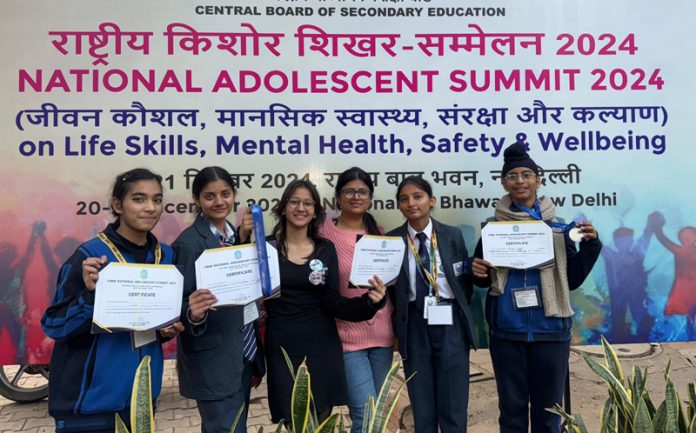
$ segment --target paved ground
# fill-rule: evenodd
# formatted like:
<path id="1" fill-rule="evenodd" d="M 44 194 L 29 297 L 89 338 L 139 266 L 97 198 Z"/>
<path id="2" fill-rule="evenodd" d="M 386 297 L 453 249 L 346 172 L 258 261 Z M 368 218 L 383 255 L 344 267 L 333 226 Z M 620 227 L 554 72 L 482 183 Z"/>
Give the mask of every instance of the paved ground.
<path id="1" fill-rule="evenodd" d="M 669 344 L 641 344 L 616 346 L 626 374 L 629 374 L 633 365 L 648 368 L 650 373 L 648 387 L 654 400 L 661 401 L 664 394 L 663 372 L 668 360 L 672 359 L 671 375 L 680 395 L 686 395 L 686 383 L 696 379 L 696 343 L 673 343 Z M 488 350 L 480 350 L 472 354 L 472 379 L 469 412 L 469 433 L 497 432 L 497 399 Z M 597 347 L 577 347 L 572 350 L 570 362 L 573 412 L 581 414 L 588 426 L 590 432 L 598 432 L 599 411 L 606 397 L 605 387 L 589 369 L 578 353 L 582 351 L 592 354 L 599 354 Z M 157 433 L 200 433 L 200 421 L 194 401 L 186 400 L 179 395 L 173 361 L 167 361 L 162 394 L 159 400 L 156 417 Z M 45 401 L 20 405 L 0 397 L 0 433 L 29 433 L 52 432 L 53 421 L 47 414 L 47 405 Z M 265 431 L 273 431 L 267 407 L 265 382 L 253 392 L 249 418 L 250 433 L 263 426 Z M 407 399 L 402 399 L 390 431 L 412 432 Z M 343 413 L 347 413 L 346 408 L 339 408 Z"/>

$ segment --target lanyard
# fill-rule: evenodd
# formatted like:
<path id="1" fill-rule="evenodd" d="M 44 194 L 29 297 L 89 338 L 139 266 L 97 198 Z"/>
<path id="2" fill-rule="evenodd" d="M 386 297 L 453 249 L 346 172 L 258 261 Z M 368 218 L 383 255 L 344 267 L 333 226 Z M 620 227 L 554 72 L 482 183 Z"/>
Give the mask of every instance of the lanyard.
<path id="1" fill-rule="evenodd" d="M 534 219 L 539 220 L 543 220 L 542 215 L 539 203 L 536 199 L 532 209 L 522 204 L 513 201 L 513 205 L 522 211 L 530 215 Z"/>
<path id="2" fill-rule="evenodd" d="M 536 199 L 532 209 L 519 203 L 513 202 L 513 205 L 522 211 L 526 213 L 536 220 L 543 221 L 542 214 L 539 203 Z M 574 221 L 568 224 L 567 224 L 552 221 L 548 223 L 552 228 L 556 228 L 561 229 L 563 233 L 566 233 L 576 226 Z"/>
<path id="3" fill-rule="evenodd" d="M 119 263 L 128 263 L 125 259 L 122 254 L 109 238 L 102 232 L 97 234 L 97 236 L 101 241 L 105 243 L 117 259 Z M 157 242 L 155 250 L 155 264 L 159 264 L 161 259 L 162 254 L 161 249 L 159 242 Z"/>
<path id="4" fill-rule="evenodd" d="M 420 269 L 428 282 L 430 287 L 429 294 L 432 297 L 434 289 L 435 295 L 439 301 L 439 295 L 437 283 L 437 258 L 436 254 L 437 248 L 437 240 L 434 228 L 431 232 L 430 261 L 430 269 L 426 269 L 420 258 L 420 257 L 415 247 L 415 244 L 409 232 L 407 232 L 410 247 L 416 261 Z"/>

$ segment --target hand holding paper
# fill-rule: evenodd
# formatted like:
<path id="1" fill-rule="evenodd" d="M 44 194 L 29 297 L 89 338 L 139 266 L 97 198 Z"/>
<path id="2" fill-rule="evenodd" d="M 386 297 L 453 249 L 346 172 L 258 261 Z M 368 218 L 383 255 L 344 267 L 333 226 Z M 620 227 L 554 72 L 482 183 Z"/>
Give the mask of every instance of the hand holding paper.
<path id="1" fill-rule="evenodd" d="M 375 304 L 379 303 L 384 297 L 386 293 L 386 287 L 382 281 L 379 277 L 375 275 L 374 277 L 369 280 L 369 281 L 372 286 L 374 288 L 368 291 L 368 298 Z"/>
<path id="2" fill-rule="evenodd" d="M 365 235 L 356 243 L 353 257 L 351 273 L 349 279 L 352 284 L 359 287 L 375 287 L 375 283 L 370 280 L 374 277 L 378 275 L 384 283 L 383 285 L 388 285 L 395 281 L 400 271 L 403 261 L 405 250 L 405 245 L 403 239 L 397 236 L 379 236 Z"/>

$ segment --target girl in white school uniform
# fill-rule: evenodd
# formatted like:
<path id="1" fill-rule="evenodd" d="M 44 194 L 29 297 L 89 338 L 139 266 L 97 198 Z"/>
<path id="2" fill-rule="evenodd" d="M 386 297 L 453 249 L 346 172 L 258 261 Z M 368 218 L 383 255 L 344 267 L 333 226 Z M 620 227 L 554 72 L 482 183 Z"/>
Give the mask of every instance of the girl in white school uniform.
<path id="1" fill-rule="evenodd" d="M 414 415 L 415 431 L 424 433 L 453 433 L 466 431 L 469 381 L 469 351 L 473 343 L 473 322 L 470 304 L 474 282 L 480 282 L 470 269 L 474 259 L 469 257 L 462 234 L 457 228 L 440 223 L 431 217 L 431 211 L 437 202 L 430 184 L 420 177 L 408 176 L 399 184 L 396 196 L 399 208 L 406 220 L 405 224 L 387 233 L 393 236 L 401 236 L 406 244 L 406 252 L 401 271 L 396 283 L 390 290 L 390 298 L 394 303 L 393 325 L 407 376 L 416 373 L 407 385 Z"/>

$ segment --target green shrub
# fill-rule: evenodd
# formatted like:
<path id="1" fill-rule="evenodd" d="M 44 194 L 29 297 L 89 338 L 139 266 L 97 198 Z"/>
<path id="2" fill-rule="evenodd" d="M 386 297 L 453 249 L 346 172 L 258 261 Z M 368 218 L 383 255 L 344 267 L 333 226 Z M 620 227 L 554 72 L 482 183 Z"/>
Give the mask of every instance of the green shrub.
<path id="1" fill-rule="evenodd" d="M 656 407 L 646 387 L 647 377 L 647 369 L 641 371 L 640 367 L 634 366 L 631 378 L 625 378 L 622 367 L 615 352 L 609 343 L 602 336 L 602 342 L 605 358 L 603 363 L 596 361 L 586 354 L 581 354 L 584 360 L 593 372 L 599 376 L 607 385 L 609 395 L 600 413 L 600 433 L 696 433 L 696 381 L 688 384 L 688 405 L 685 412 L 669 375 L 671 361 L 664 372 L 665 388 L 665 400 Z M 564 432 L 587 433 L 587 429 L 580 415 L 570 415 L 557 405 L 547 410 L 562 417 L 564 421 Z"/>
<path id="2" fill-rule="evenodd" d="M 343 417 L 339 414 L 332 414 L 324 422 L 319 424 L 311 393 L 311 376 L 304 361 L 295 372 L 292 363 L 284 349 L 283 353 L 287 364 L 294 381 L 291 406 L 291 413 L 292 421 L 290 425 L 292 433 L 346 433 L 343 423 Z M 388 422 L 408 379 L 392 392 L 399 367 L 399 362 L 394 362 L 383 383 L 376 401 L 370 396 L 366 405 L 362 432 L 367 433 L 386 433 Z M 283 421 L 281 421 L 276 428 L 276 432 L 281 432 Z M 233 425 L 231 432 L 235 431 Z"/>
<path id="3" fill-rule="evenodd" d="M 313 401 L 311 390 L 311 376 L 304 361 L 295 372 L 287 353 L 283 350 L 284 355 L 290 371 L 294 380 L 294 385 L 292 394 L 290 431 L 294 433 L 347 433 L 341 414 L 331 414 L 323 423 L 319 424 Z M 396 361 L 389 370 L 376 401 L 371 396 L 366 404 L 363 428 L 363 433 L 385 433 L 388 422 L 404 387 L 408 379 L 392 392 L 400 365 Z M 135 375 L 131 397 L 131 423 L 132 433 L 155 433 L 152 399 L 150 364 L 150 356 L 145 356 L 139 365 Z M 127 428 L 117 413 L 115 433 L 129 433 Z M 244 407 L 240 407 L 230 431 L 233 432 L 241 416 Z M 281 433 L 285 425 L 283 419 L 276 427 L 275 432 Z M 263 426 L 257 432 L 263 433 Z"/>

